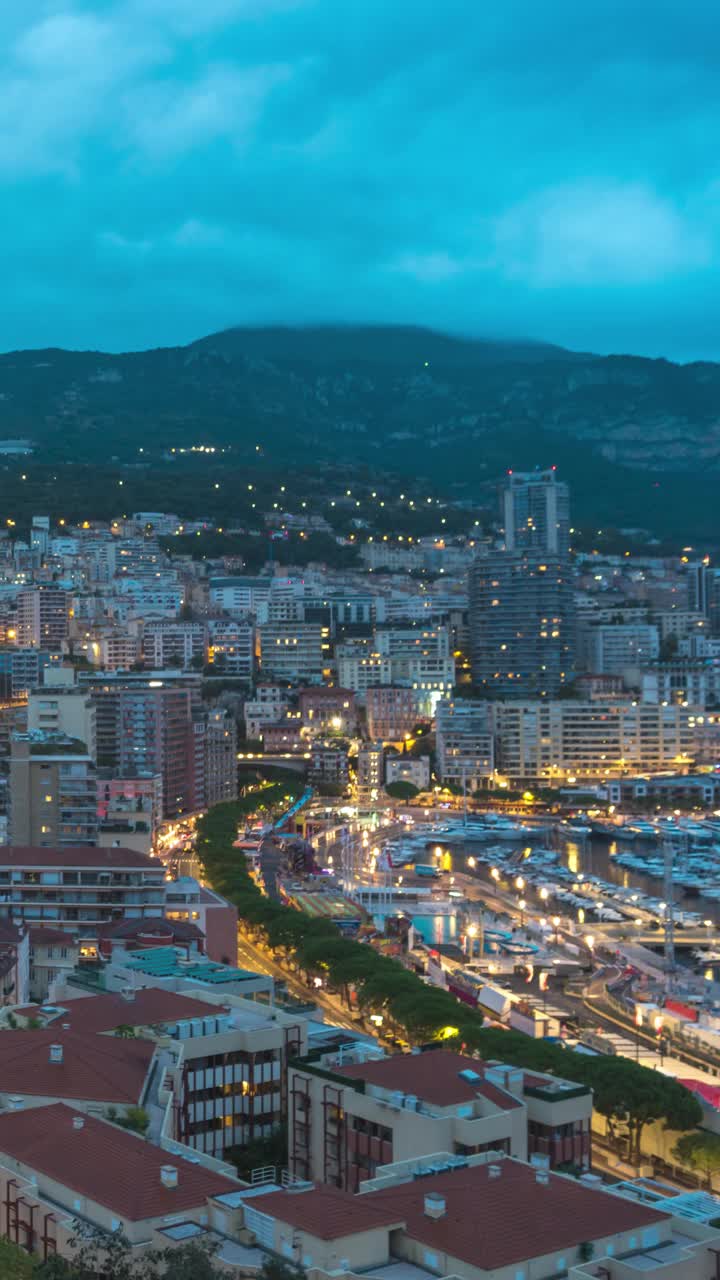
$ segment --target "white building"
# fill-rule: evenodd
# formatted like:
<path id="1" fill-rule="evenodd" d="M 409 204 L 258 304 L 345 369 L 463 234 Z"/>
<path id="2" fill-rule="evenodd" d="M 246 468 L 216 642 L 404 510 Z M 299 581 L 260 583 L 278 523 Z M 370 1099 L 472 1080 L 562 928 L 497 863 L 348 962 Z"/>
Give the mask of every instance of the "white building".
<path id="1" fill-rule="evenodd" d="M 437 772 L 443 782 L 459 785 L 465 784 L 471 790 L 487 785 L 494 772 L 494 741 L 488 702 L 461 699 L 449 700 L 438 702 L 436 713 Z"/>

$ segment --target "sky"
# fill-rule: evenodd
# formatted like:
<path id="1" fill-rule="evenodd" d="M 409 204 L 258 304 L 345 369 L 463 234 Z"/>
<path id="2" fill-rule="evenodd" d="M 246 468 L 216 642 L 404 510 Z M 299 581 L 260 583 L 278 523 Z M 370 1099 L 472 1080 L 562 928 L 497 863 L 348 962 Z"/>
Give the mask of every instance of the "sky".
<path id="1" fill-rule="evenodd" d="M 677 359 L 720 358 L 720 10 L 713 0 L 293 0 L 5 0 L 0 18 L 0 350 L 49 346 L 119 350 L 178 344 L 235 324 L 350 322 L 412 323 L 477 336 L 525 336 L 599 352 L 621 351 Z"/>

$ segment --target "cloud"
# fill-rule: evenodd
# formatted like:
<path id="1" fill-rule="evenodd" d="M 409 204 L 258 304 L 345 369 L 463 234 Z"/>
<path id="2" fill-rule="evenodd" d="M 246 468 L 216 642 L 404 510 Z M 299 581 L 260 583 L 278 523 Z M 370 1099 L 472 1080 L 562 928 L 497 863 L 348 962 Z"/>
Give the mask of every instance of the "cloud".
<path id="1" fill-rule="evenodd" d="M 716 0 L 697 0 L 692 17 L 668 0 L 555 0 L 548 10 L 529 0 L 492 5 L 462 0 L 431 0 L 170 0 L 8 0 L 0 9 L 0 197 L 2 204 L 0 347 L 62 344 L 116 348 L 182 341 L 227 324 L 259 321 L 366 320 L 430 323 L 457 331 L 528 335 L 586 348 L 720 355 L 720 209 L 715 142 L 720 96 L 715 64 Z"/>
<path id="2" fill-rule="evenodd" d="M 545 190 L 506 212 L 496 224 L 497 263 L 507 275 L 540 287 L 571 285 L 631 285 L 655 281 L 669 275 L 706 266 L 712 257 L 710 237 L 691 223 L 674 204 L 642 185 L 595 181 Z"/>
<path id="3" fill-rule="evenodd" d="M 236 147 L 244 145 L 262 111 L 266 99 L 274 87 L 290 76 L 290 68 L 270 65 L 238 70 L 225 66 L 209 67 L 202 77 L 187 85 L 171 82 L 144 85 L 127 93 L 122 102 L 125 129 L 124 140 L 130 147 L 153 158 L 173 156 L 209 143 L 220 137 L 228 138 Z"/>

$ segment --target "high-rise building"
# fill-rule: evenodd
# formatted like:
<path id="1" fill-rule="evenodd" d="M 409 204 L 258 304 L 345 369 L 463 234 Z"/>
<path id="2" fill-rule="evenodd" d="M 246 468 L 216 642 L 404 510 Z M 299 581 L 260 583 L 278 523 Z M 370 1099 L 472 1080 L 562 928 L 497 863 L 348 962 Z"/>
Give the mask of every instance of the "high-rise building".
<path id="1" fill-rule="evenodd" d="M 204 806 L 210 807 L 218 803 L 236 799 L 238 791 L 237 738 L 237 729 L 235 719 L 225 710 L 217 709 L 207 713 L 204 718 L 205 784 Z"/>
<path id="2" fill-rule="evenodd" d="M 565 556 L 569 548 L 569 499 L 568 486 L 557 479 L 557 473 L 554 467 L 547 470 L 529 473 L 508 472 L 501 494 L 501 503 L 505 534 L 505 547 L 508 552 L 537 551 L 556 556 Z"/>
<path id="3" fill-rule="evenodd" d="M 163 789 L 163 816 L 170 817 L 202 807 L 204 752 L 202 737 L 195 732 L 195 713 L 200 711 L 199 683 L 192 677 L 173 678 L 171 673 L 148 673 L 144 675 L 98 675 L 83 672 L 83 682 L 90 690 L 96 707 L 97 723 L 97 763 L 120 774 L 132 776 L 138 772 L 161 774 Z"/>
<path id="4" fill-rule="evenodd" d="M 49 586 L 21 591 L 18 595 L 17 643 L 20 647 L 60 649 L 68 634 L 69 597 L 67 592 L 59 588 Z"/>
<path id="5" fill-rule="evenodd" d="M 489 702 L 467 699 L 448 700 L 440 701 L 437 707 L 436 730 L 438 775 L 442 781 L 465 786 L 471 791 L 488 785 L 494 771 L 494 742 Z"/>
<path id="6" fill-rule="evenodd" d="M 52 847 L 96 845 L 98 837 L 97 789 L 95 763 L 82 742 L 62 735 L 39 732 L 11 734 L 9 794 L 9 841 L 16 846 L 39 847 Z"/>
<path id="7" fill-rule="evenodd" d="M 575 642 L 574 599 L 569 563 L 565 557 L 542 555 L 536 552 L 515 553 L 496 551 L 476 559 L 470 571 L 469 587 L 472 675 L 475 686 L 497 698 L 554 697 L 572 680 Z"/>
<path id="8" fill-rule="evenodd" d="M 75 686 L 50 685 L 31 690 L 28 699 L 27 722 L 28 730 L 67 736 L 83 743 L 92 760 L 96 759 L 96 710 L 94 702 L 86 689 Z"/>

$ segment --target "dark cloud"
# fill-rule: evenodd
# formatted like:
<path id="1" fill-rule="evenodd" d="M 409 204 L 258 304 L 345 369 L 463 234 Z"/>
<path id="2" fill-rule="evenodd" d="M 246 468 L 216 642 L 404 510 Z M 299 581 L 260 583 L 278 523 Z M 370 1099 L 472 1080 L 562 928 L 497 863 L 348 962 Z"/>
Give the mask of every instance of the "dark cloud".
<path id="1" fill-rule="evenodd" d="M 0 8 L 0 184 L 4 225 L 0 260 L 5 304 L 0 321 L 0 347 L 53 344 L 122 348 L 184 341 L 232 323 L 358 320 L 410 321 L 471 333 L 536 336 L 579 348 L 718 357 L 719 178 L 715 143 L 720 112 L 717 4 L 606 0 L 504 0 L 500 6 L 467 0 L 178 0 L 37 0 L 33 6 Z"/>

